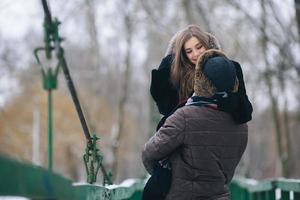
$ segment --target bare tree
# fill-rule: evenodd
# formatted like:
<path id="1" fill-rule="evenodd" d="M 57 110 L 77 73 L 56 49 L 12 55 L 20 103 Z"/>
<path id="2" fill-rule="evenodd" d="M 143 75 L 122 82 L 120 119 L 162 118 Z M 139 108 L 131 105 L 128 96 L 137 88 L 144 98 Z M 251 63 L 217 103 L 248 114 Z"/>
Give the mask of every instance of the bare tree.
<path id="1" fill-rule="evenodd" d="M 186 21 L 188 24 L 192 24 L 196 23 L 196 22 L 194 18 L 194 17 L 191 7 L 192 9 L 191 3 L 193 3 L 189 0 L 183 0 L 181 1 L 184 12 L 185 13 Z"/>
<path id="2" fill-rule="evenodd" d="M 96 17 L 97 15 L 95 8 L 97 8 L 97 6 L 95 2 L 95 0 L 87 0 L 83 2 L 85 2 L 86 10 L 86 22 L 88 30 L 90 51 L 89 52 L 90 64 L 89 68 L 93 71 L 95 75 L 94 80 L 102 81 L 101 70 L 101 61 L 101 57 L 100 46 L 98 38 L 98 29 Z M 95 91 L 98 95 L 101 94 L 101 87 L 99 87 L 102 84 L 98 84 L 98 86 Z"/>
<path id="3" fill-rule="evenodd" d="M 208 11 L 204 9 L 203 6 L 203 1 L 196 1 L 195 4 L 195 6 L 199 15 L 200 15 L 203 22 L 204 28 L 205 26 L 207 31 L 212 33 L 213 31 L 211 27 L 212 27 L 211 24 L 210 19 L 209 19 L 211 15 L 209 13 L 211 12 L 205 12 Z"/>
<path id="4" fill-rule="evenodd" d="M 300 36 L 300 0 L 294 0 L 296 13 L 296 18 L 298 26 L 298 33 Z"/>
<path id="5" fill-rule="evenodd" d="M 274 126 L 276 136 L 278 155 L 281 162 L 283 175 L 288 176 L 288 162 L 291 154 L 290 139 L 291 139 L 289 125 L 289 117 L 286 106 L 280 107 L 276 93 L 276 89 L 280 88 L 280 91 L 284 94 L 287 82 L 294 80 L 289 78 L 288 78 L 291 71 L 295 70 L 299 77 L 299 71 L 291 50 L 291 44 L 297 42 L 297 38 L 290 27 L 292 22 L 284 23 L 280 17 L 279 10 L 275 2 L 271 0 L 264 0 L 256 1 L 260 4 L 261 10 L 261 17 L 251 15 L 251 12 L 244 8 L 242 3 L 235 0 L 227 0 L 228 3 L 243 13 L 246 18 L 258 32 L 260 37 L 262 53 L 262 58 L 265 68 L 259 71 L 264 82 L 267 87 L 268 95 L 270 100 Z M 270 47 L 277 48 L 278 52 L 277 57 L 270 62 Z M 283 97 L 283 105 L 286 105 L 287 97 Z M 286 37 L 282 37 L 283 34 Z"/>
<path id="6" fill-rule="evenodd" d="M 276 97 L 273 91 L 274 87 L 273 83 L 272 82 L 272 76 L 270 68 L 270 62 L 268 61 L 267 54 L 268 48 L 267 50 L 268 41 L 266 32 L 267 22 L 266 13 L 265 0 L 261 0 L 260 3 L 261 3 L 262 13 L 261 20 L 262 18 L 262 23 L 261 27 L 262 27 L 261 31 L 262 35 L 261 34 L 262 49 L 263 57 L 265 64 L 266 70 L 264 74 L 263 75 L 265 81 L 268 88 L 268 92 L 272 108 L 273 120 L 275 127 L 278 155 L 282 165 L 283 169 L 283 174 L 285 174 L 285 168 L 283 155 L 281 126 L 280 122 L 278 104 Z"/>
<path id="7" fill-rule="evenodd" d="M 128 92 L 129 90 L 130 77 L 131 67 L 130 55 L 131 53 L 132 44 L 133 26 L 129 7 L 127 7 L 127 8 L 124 12 L 124 23 L 126 39 L 126 43 L 125 62 L 124 66 L 125 68 L 124 72 L 122 76 L 123 80 L 121 84 L 121 94 L 120 99 L 118 105 L 117 131 L 114 140 L 113 152 L 114 158 L 112 166 L 112 172 L 115 180 L 118 175 L 118 168 L 119 162 L 118 162 L 121 154 L 120 149 L 120 144 L 123 140 L 125 132 L 124 133 L 125 129 L 124 127 L 125 123 L 125 106 L 127 102 L 129 94 Z M 130 4 L 128 1 L 125 1 Z"/>

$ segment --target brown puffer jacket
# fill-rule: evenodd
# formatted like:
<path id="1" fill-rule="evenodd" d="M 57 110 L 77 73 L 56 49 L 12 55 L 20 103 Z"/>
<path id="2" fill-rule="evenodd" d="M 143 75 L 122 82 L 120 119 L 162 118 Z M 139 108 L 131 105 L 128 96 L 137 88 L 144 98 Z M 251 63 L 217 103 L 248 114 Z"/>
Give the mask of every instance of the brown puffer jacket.
<path id="1" fill-rule="evenodd" d="M 166 120 L 165 124 L 159 130 L 145 145 L 142 155 L 143 162 L 146 169 L 151 174 L 154 165 L 157 161 L 169 156 L 172 166 L 172 182 L 170 191 L 166 199 L 171 200 L 178 200 L 203 199 L 207 200 L 212 199 L 229 199 L 229 193 L 227 185 L 231 181 L 236 167 L 239 162 L 246 147 L 248 131 L 247 124 L 236 124 L 230 115 L 221 111 L 206 107 L 188 106 L 178 109 L 178 110 Z"/>

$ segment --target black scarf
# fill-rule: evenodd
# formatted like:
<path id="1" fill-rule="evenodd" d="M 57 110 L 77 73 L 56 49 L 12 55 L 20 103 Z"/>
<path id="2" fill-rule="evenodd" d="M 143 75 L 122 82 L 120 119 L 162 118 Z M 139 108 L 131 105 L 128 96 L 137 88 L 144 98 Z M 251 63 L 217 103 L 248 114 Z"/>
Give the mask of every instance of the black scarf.
<path id="1" fill-rule="evenodd" d="M 216 94 L 211 97 L 207 97 L 197 96 L 195 94 L 191 97 L 190 97 L 185 105 L 188 106 L 207 106 L 212 105 L 217 107 L 218 103 L 220 100 L 228 97 L 228 93 L 226 92 L 217 92 Z"/>

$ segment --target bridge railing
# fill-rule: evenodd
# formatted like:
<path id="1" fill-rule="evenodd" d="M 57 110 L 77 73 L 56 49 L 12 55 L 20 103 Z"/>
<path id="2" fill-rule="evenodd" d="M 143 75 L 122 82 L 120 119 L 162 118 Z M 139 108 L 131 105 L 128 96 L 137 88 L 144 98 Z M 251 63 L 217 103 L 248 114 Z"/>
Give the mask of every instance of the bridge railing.
<path id="1" fill-rule="evenodd" d="M 145 184 L 145 180 L 137 179 L 128 179 L 118 185 L 111 185 L 107 186 L 93 185 L 85 183 L 73 183 L 68 179 L 40 167 L 34 166 L 28 163 L 19 162 L 15 160 L 0 156 L 0 196 L 15 196 L 26 197 L 32 199 L 46 199 L 79 200 L 87 199 L 92 200 L 100 199 L 107 200 L 118 200 L 125 199 L 136 200 L 141 199 L 142 191 Z M 300 200 L 300 180 L 290 179 L 273 179 L 258 181 L 241 177 L 235 177 L 230 186 L 231 196 L 231 200 Z"/>
<path id="2" fill-rule="evenodd" d="M 241 177 L 235 177 L 230 186 L 231 196 L 232 200 L 300 200 L 300 180 L 292 179 L 286 179 L 282 178 L 278 179 L 272 179 L 260 181 L 257 181 L 253 179 L 248 179 Z"/>
<path id="3" fill-rule="evenodd" d="M 139 179 L 128 179 L 118 185 L 111 185 L 107 186 L 93 185 L 86 183 L 81 184 L 77 183 L 73 184 L 70 180 L 40 167 L 34 166 L 28 163 L 19 162 L 5 157 L 0 157 L 0 196 L 15 196 L 24 197 L 32 199 L 41 199 L 76 200 L 82 200 L 86 199 L 91 200 L 101 199 L 106 200 L 119 200 L 123 199 L 136 200 L 140 199 L 145 182 Z"/>

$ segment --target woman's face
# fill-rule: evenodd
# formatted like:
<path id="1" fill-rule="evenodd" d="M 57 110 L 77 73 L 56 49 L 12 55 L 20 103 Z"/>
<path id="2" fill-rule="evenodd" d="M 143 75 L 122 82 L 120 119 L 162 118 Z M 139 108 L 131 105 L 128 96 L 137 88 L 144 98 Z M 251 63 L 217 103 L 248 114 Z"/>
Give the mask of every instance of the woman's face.
<path id="1" fill-rule="evenodd" d="M 192 37 L 186 41 L 184 45 L 184 50 L 190 62 L 196 65 L 198 57 L 199 57 L 201 53 L 203 53 L 206 49 L 200 42 L 196 37 Z"/>

